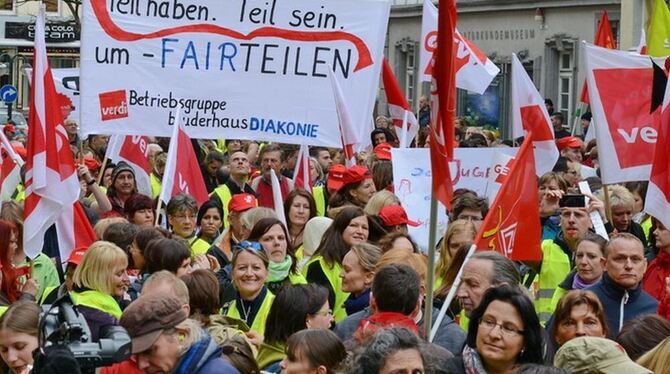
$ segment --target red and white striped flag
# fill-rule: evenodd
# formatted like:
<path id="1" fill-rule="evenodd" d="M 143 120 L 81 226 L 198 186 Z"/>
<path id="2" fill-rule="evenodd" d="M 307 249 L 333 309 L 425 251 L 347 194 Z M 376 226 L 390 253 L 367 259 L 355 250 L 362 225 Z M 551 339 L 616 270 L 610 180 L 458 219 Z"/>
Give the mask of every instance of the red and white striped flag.
<path id="1" fill-rule="evenodd" d="M 183 128 L 180 118 L 180 110 L 175 117 L 174 131 L 170 142 L 165 169 L 160 192 L 159 199 L 167 204 L 171 198 L 180 193 L 185 193 L 193 196 L 200 205 L 207 201 L 209 197 L 207 191 L 199 165 L 198 160 L 192 145 L 190 138 Z"/>
<path id="2" fill-rule="evenodd" d="M 666 84 L 662 108 L 662 113 L 660 123 L 658 129 L 658 136 L 656 140 L 654 156 L 651 167 L 651 173 L 646 197 L 644 211 L 659 220 L 666 228 L 670 226 L 670 123 L 670 84 Z"/>
<path id="3" fill-rule="evenodd" d="M 453 185 L 450 171 L 449 162 L 453 160 L 454 152 L 454 127 L 456 96 L 456 84 L 453 41 L 457 19 L 455 0 L 441 0 L 438 18 L 438 25 L 437 46 L 434 53 L 435 65 L 433 69 L 433 78 L 431 90 L 431 116 L 430 147 L 432 178 L 432 192 L 434 197 L 448 208 L 451 209 L 451 199 L 453 195 Z"/>
<path id="4" fill-rule="evenodd" d="M 328 73 L 330 78 L 333 91 L 334 99 L 337 112 L 344 154 L 346 163 L 348 167 L 355 165 L 356 161 L 354 147 L 359 141 L 356 129 L 355 129 L 348 110 L 340 84 L 331 69 L 328 69 Z"/>
<path id="5" fill-rule="evenodd" d="M 419 128 L 416 117 L 411 108 L 404 95 L 389 63 L 385 57 L 383 63 L 382 77 L 390 114 L 393 123 L 401 132 L 403 128 L 403 122 L 406 121 L 407 131 L 407 135 L 405 138 L 405 144 L 400 144 L 400 148 L 407 148 L 416 135 Z"/>
<path id="6" fill-rule="evenodd" d="M 77 248 L 90 246 L 96 239 L 96 235 L 80 203 L 75 201 L 70 207 L 66 207 L 56 221 L 56 227 L 58 235 L 58 239 L 59 251 L 63 262 L 70 257 L 70 253 Z"/>
<path id="7" fill-rule="evenodd" d="M 17 187 L 20 182 L 20 169 L 23 165 L 23 161 L 15 151 L 11 144 L 5 135 L 4 132 L 0 131 L 0 142 L 2 146 L 2 154 L 0 157 L 0 201 L 6 201 L 10 200 Z"/>
<path id="8" fill-rule="evenodd" d="M 559 156 L 559 152 L 556 146 L 554 133 L 550 118 L 545 106 L 544 101 L 530 78 L 514 53 L 512 59 L 512 83 L 511 87 L 513 123 L 513 137 L 516 138 L 532 131 L 532 140 L 535 148 L 534 155 L 536 166 L 536 171 L 539 176 L 552 170 Z"/>
<path id="9" fill-rule="evenodd" d="M 114 162 L 125 161 L 134 169 L 136 184 L 139 192 L 143 194 L 152 197 L 152 192 L 150 179 L 151 167 L 148 158 L 148 147 L 149 141 L 146 136 L 126 135 L 128 136 L 119 135 L 115 135 L 111 137 L 107 148 L 106 157 Z"/>
<path id="10" fill-rule="evenodd" d="M 295 188 L 302 188 L 310 193 L 312 191 L 311 180 L 311 169 L 310 160 L 309 149 L 307 145 L 303 144 L 299 149 L 295 168 L 293 175 L 294 184 Z"/>
<path id="11" fill-rule="evenodd" d="M 26 196 L 24 212 L 25 217 L 24 224 L 23 246 L 27 255 L 32 259 L 39 254 L 43 246 L 44 233 L 57 220 L 64 208 L 69 207 L 77 201 L 80 190 L 78 178 L 66 131 L 63 126 L 63 117 L 47 57 L 44 37 L 45 33 L 45 8 L 42 4 L 35 23 L 35 41 L 30 99 L 29 130 L 26 169 Z M 68 234 L 59 231 L 59 236 Z"/>

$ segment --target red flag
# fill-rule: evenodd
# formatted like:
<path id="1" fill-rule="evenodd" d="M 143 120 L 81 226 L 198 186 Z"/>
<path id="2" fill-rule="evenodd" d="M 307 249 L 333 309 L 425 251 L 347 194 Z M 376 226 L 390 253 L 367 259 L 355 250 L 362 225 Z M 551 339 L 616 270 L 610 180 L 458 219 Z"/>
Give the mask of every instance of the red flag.
<path id="1" fill-rule="evenodd" d="M 357 132 L 350 117 L 340 85 L 337 79 L 331 69 L 328 69 L 328 71 L 331 82 L 338 118 L 344 155 L 347 166 L 352 166 L 356 164 L 356 160 L 353 146 L 359 142 Z"/>
<path id="2" fill-rule="evenodd" d="M 668 151 L 670 148 L 670 84 L 666 84 L 665 94 L 663 102 L 661 119 L 658 130 L 658 136 L 656 140 L 655 150 L 651 168 L 651 174 L 645 202 L 644 211 L 658 219 L 666 228 L 670 227 L 670 152 Z"/>
<path id="3" fill-rule="evenodd" d="M 296 188 L 302 188 L 309 192 L 313 191 L 312 190 L 311 181 L 311 170 L 310 159 L 308 145 L 302 144 L 298 152 L 298 155 L 294 172 L 293 176 L 294 184 Z"/>
<path id="4" fill-rule="evenodd" d="M 114 162 L 125 161 L 134 169 L 137 187 L 139 192 L 148 196 L 152 196 L 152 192 L 150 179 L 151 167 L 148 158 L 148 147 L 149 141 L 148 137 L 144 136 L 129 135 L 125 136 L 119 135 L 115 135 L 111 137 L 107 148 L 106 157 Z"/>
<path id="5" fill-rule="evenodd" d="M 594 39 L 594 43 L 595 45 L 609 49 L 617 49 L 616 43 L 616 39 L 614 36 L 608 16 L 606 9 L 603 13 L 599 26 Z M 583 87 L 581 96 L 580 101 L 589 105 L 588 90 L 587 84 L 585 81 Z"/>
<path id="6" fill-rule="evenodd" d="M 387 59 L 384 57 L 383 64 L 382 77 L 390 114 L 393 124 L 400 129 L 402 129 L 404 119 L 407 111 L 407 131 L 406 144 L 401 144 L 400 147 L 408 147 L 412 140 L 417 134 L 419 126 L 415 115 L 412 111 L 410 106 L 405 97 Z"/>
<path id="7" fill-rule="evenodd" d="M 82 207 L 79 202 L 75 202 L 70 208 L 65 208 L 56 222 L 56 226 L 58 234 L 58 243 L 62 261 L 66 260 L 70 257 L 70 253 L 77 248 L 90 246 L 97 238 L 95 233 Z"/>
<path id="8" fill-rule="evenodd" d="M 10 200 L 20 181 L 20 169 L 23 164 L 23 162 L 19 155 L 18 155 L 5 135 L 4 132 L 0 131 L 0 142 L 2 149 L 0 160 L 0 200 L 5 201 Z"/>
<path id="9" fill-rule="evenodd" d="M 432 190 L 435 198 L 447 207 L 451 208 L 451 198 L 453 194 L 453 187 L 450 174 L 449 163 L 453 158 L 454 139 L 455 101 L 456 94 L 454 60 L 455 54 L 454 41 L 455 26 L 457 21 L 455 0 L 441 0 L 439 9 L 437 45 L 434 59 L 436 63 L 433 70 L 433 78 L 431 90 L 432 108 L 432 120 L 430 135 L 430 146 L 432 177 Z"/>
<path id="10" fill-rule="evenodd" d="M 538 205 L 539 198 L 532 140 L 530 134 L 525 140 L 510 167 L 509 172 L 478 233 L 475 243 L 478 250 L 494 250 L 515 261 L 536 261 L 542 258 L 540 246 L 542 229 L 541 229 Z"/>
<path id="11" fill-rule="evenodd" d="M 44 7 L 42 6 L 36 20 L 35 29 L 35 41 L 30 99 L 29 129 L 26 168 L 26 190 L 24 230 L 24 248 L 27 255 L 32 258 L 39 254 L 43 246 L 43 235 L 49 227 L 54 224 L 64 208 L 72 205 L 78 198 L 80 188 L 75 166 L 66 131 L 63 125 L 63 117 L 47 57 L 44 37 L 45 33 L 44 24 Z"/>
<path id="12" fill-rule="evenodd" d="M 190 138 L 183 128 L 180 121 L 176 119 L 174 131 L 171 139 L 159 199 L 165 203 L 169 202 L 170 198 L 180 193 L 185 193 L 193 196 L 200 206 L 209 199 L 207 191 L 195 152 L 192 146 Z M 178 118 L 180 114 L 178 112 L 175 118 Z"/>

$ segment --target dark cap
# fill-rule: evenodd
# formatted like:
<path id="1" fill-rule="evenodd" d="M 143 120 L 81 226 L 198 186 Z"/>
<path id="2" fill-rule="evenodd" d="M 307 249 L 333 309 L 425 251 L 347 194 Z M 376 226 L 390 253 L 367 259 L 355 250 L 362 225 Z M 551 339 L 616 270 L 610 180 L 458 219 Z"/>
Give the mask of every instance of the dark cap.
<path id="1" fill-rule="evenodd" d="M 135 178 L 135 172 L 134 170 L 127 162 L 123 161 L 119 161 L 114 169 L 113 169 L 111 177 L 112 185 L 114 185 L 114 182 L 121 172 L 126 172 L 124 171 L 130 172 Z"/>
<path id="2" fill-rule="evenodd" d="M 126 329 L 132 341 L 132 354 L 140 353 L 150 349 L 164 330 L 172 328 L 178 325 L 188 318 L 188 313 L 182 308 L 182 304 L 176 296 L 165 294 L 153 294 L 151 295 L 143 295 L 127 307 L 124 311 L 119 324 Z"/>

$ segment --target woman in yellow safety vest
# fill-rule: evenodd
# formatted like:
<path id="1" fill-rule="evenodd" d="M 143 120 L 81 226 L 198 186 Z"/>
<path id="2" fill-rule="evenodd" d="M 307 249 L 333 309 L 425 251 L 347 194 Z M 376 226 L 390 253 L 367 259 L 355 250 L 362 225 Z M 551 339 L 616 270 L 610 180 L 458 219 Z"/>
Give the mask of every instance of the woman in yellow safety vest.
<path id="1" fill-rule="evenodd" d="M 362 209 L 358 207 L 344 207 L 335 218 L 332 224 L 326 231 L 317 250 L 303 269 L 307 279 L 311 283 L 317 283 L 329 289 L 329 302 L 333 309 L 336 321 L 341 321 L 347 315 L 343 305 L 350 294 L 342 290 L 342 280 L 340 276 L 342 269 L 342 260 L 354 244 L 367 242 L 369 233 L 369 223 L 368 218 Z"/>
<path id="2" fill-rule="evenodd" d="M 41 310 L 36 303 L 29 301 L 20 301 L 10 306 L 0 318 L 0 354 L 4 362 L 12 373 L 28 373 L 33 363 L 33 351 L 39 347 L 38 340 L 38 331 L 39 319 Z"/>
<path id="3" fill-rule="evenodd" d="M 295 256 L 299 262 L 303 257 L 303 234 L 307 221 L 317 215 L 316 210 L 316 204 L 314 198 L 309 192 L 302 189 L 295 189 L 288 194 L 285 201 L 284 210 L 290 240 L 289 241 L 290 245 L 295 251 Z"/>
<path id="4" fill-rule="evenodd" d="M 269 274 L 265 284 L 273 294 L 277 294 L 284 286 L 292 284 L 306 284 L 307 282 L 304 276 L 299 272 L 295 255 L 292 248 L 288 242 L 288 235 L 287 230 L 283 223 L 275 218 L 263 218 L 254 225 L 249 235 L 249 241 L 260 243 L 262 247 L 269 259 Z"/>
<path id="5" fill-rule="evenodd" d="M 207 200 L 200 208 L 197 215 L 196 224 L 199 228 L 198 234 L 191 244 L 191 248 L 194 255 L 206 254 L 212 245 L 213 241 L 219 236 L 222 225 L 223 213 L 223 209 L 219 202 L 215 200 Z"/>
<path id="6" fill-rule="evenodd" d="M 123 298 L 129 284 L 129 280 L 126 271 L 128 264 L 128 258 L 124 251 L 112 243 L 104 241 L 97 241 L 90 246 L 73 275 L 73 288 L 71 295 L 73 301 L 86 320 L 91 331 L 92 341 L 97 342 L 103 329 L 109 326 L 117 325 L 122 313 L 120 306 L 117 300 Z"/>
<path id="7" fill-rule="evenodd" d="M 251 334 L 247 334 L 251 341 L 258 345 L 262 342 L 262 338 L 265 332 L 265 325 L 274 297 L 265 285 L 268 275 L 269 259 L 258 242 L 242 242 L 235 252 L 232 259 L 232 280 L 236 290 L 234 300 L 223 307 L 223 314 L 244 321 L 250 328 Z"/>

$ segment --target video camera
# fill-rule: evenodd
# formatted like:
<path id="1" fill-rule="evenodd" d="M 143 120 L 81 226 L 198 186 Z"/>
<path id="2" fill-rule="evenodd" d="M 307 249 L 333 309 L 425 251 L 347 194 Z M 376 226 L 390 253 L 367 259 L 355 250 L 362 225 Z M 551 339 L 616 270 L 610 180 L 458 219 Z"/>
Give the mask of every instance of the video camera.
<path id="1" fill-rule="evenodd" d="M 40 317 L 38 339 L 40 348 L 35 352 L 35 369 L 43 365 L 39 364 L 49 361 L 49 355 L 45 348 L 57 346 L 67 348 L 72 354 L 82 373 L 94 373 L 96 368 L 110 365 L 121 362 L 129 358 L 131 354 L 131 340 L 125 329 L 120 326 L 112 326 L 102 331 L 98 342 L 92 342 L 90 330 L 84 317 L 76 308 L 69 294 L 65 294 L 51 305 L 44 305 L 44 311 Z M 34 374 L 40 374 L 34 370 Z"/>

